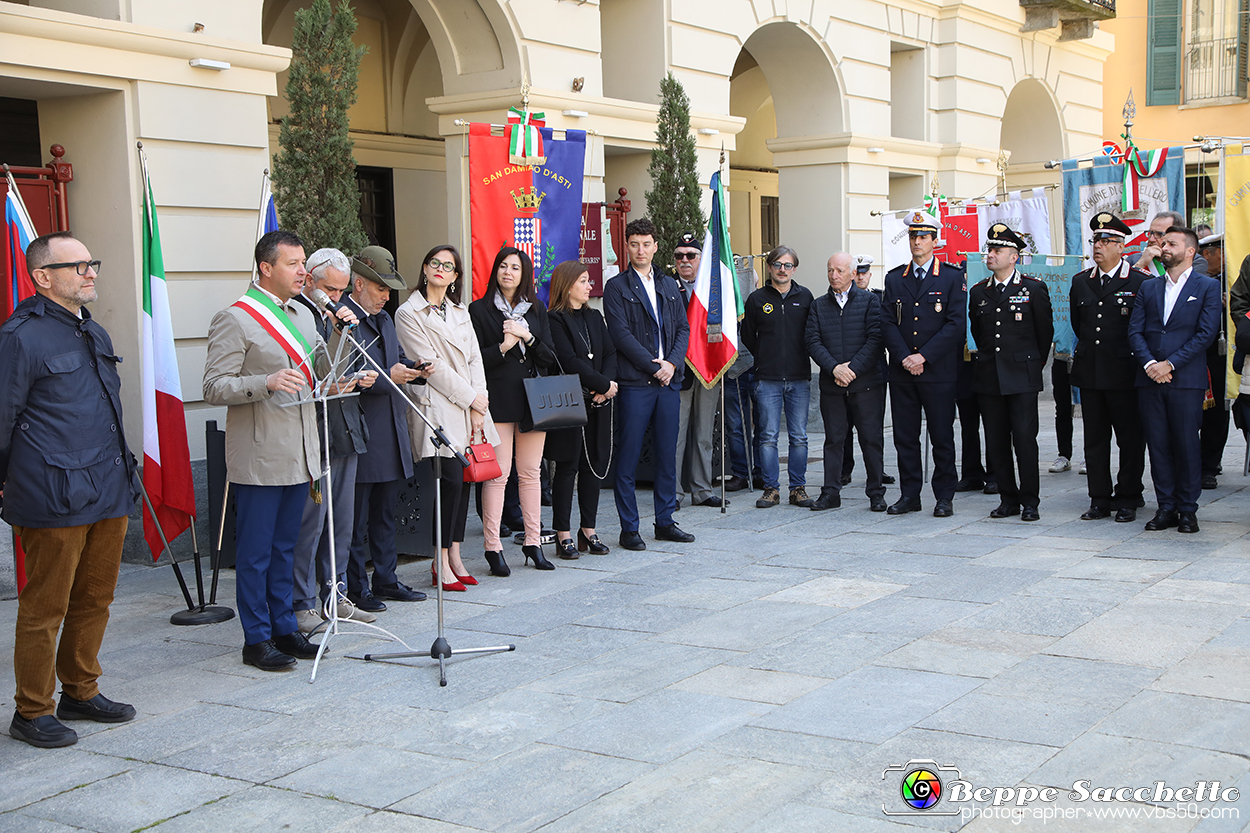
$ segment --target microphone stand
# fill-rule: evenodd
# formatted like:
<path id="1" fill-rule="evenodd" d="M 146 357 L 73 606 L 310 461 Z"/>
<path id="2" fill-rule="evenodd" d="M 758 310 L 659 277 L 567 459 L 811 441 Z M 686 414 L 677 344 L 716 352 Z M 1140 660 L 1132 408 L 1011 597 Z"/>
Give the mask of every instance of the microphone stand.
<path id="1" fill-rule="evenodd" d="M 435 575 L 437 607 L 437 635 L 428 652 L 415 651 L 398 637 L 392 637 L 409 651 L 380 654 L 367 653 L 363 655 L 364 662 L 377 661 L 385 662 L 408 658 L 427 656 L 438 661 L 441 688 L 447 685 L 445 660 L 456 654 L 476 654 L 510 652 L 517 650 L 515 644 L 499 646 L 452 649 L 445 637 L 445 626 L 442 557 L 442 509 L 441 492 L 442 456 L 438 454 L 439 446 L 447 448 L 462 468 L 467 468 L 468 462 L 463 453 L 452 446 L 443 428 L 434 424 L 412 400 L 404 389 L 390 377 L 389 371 L 378 364 L 368 353 L 351 332 L 351 328 L 345 328 L 339 346 L 340 353 L 344 342 L 350 341 L 359 355 L 379 374 L 379 382 L 384 378 L 400 395 L 403 401 L 430 430 L 435 453 L 433 459 L 435 506 L 434 518 L 435 530 Z M 330 626 L 337 627 L 337 615 Z M 329 633 L 322 643 L 323 648 L 328 639 Z"/>

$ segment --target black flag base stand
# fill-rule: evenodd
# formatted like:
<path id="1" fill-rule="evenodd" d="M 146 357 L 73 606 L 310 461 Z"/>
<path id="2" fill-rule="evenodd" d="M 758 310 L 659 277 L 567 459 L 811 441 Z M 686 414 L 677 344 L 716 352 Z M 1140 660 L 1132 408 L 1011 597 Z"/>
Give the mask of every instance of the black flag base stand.
<path id="1" fill-rule="evenodd" d="M 234 618 L 235 612 L 229 607 L 210 605 L 205 603 L 201 561 L 195 529 L 195 519 L 192 515 L 191 531 L 195 566 L 195 573 L 199 602 L 198 606 L 194 604 L 179 565 L 175 559 L 163 529 L 156 519 L 156 514 L 148 494 L 140 477 L 138 484 L 146 507 L 153 520 L 164 548 L 164 552 L 169 554 L 175 575 L 187 605 L 187 610 L 174 613 L 170 618 L 171 624 L 179 626 L 213 624 L 228 621 Z M 216 573 L 214 573 L 214 596 L 216 583 Z"/>

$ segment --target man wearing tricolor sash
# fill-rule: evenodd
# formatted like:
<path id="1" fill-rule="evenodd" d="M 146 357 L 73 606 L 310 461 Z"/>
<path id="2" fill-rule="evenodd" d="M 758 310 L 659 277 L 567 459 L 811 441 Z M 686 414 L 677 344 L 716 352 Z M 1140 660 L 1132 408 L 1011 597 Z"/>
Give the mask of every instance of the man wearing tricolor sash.
<path id="1" fill-rule="evenodd" d="M 315 359 L 323 344 L 311 310 L 291 300 L 301 292 L 307 274 L 302 240 L 290 231 L 276 231 L 263 235 L 254 249 L 259 276 L 239 302 L 217 313 L 211 324 L 203 387 L 205 402 L 227 407 L 226 448 L 227 475 L 236 498 L 237 520 L 236 596 L 245 639 L 243 662 L 269 672 L 294 667 L 297 658 L 314 658 L 317 648 L 299 631 L 293 609 L 293 556 L 306 497 L 323 474 L 314 405 L 291 405 L 308 397 L 315 380 Z M 347 323 L 357 320 L 347 309 L 338 314 Z"/>

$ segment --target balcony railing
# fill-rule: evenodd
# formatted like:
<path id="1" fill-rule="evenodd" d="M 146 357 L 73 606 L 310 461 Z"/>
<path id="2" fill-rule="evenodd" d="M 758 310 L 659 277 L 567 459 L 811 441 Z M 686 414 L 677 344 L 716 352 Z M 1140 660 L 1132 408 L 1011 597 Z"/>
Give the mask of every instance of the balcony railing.
<path id="1" fill-rule="evenodd" d="M 1190 102 L 1231 97 L 1246 97 L 1245 60 L 1243 54 L 1245 45 L 1238 36 L 1190 43 L 1188 47 L 1185 60 L 1185 101 Z"/>

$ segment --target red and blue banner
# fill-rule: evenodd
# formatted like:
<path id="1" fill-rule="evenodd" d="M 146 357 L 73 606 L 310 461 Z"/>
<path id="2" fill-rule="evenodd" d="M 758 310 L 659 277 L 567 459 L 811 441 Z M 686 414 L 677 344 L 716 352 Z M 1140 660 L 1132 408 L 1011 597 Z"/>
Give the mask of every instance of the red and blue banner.
<path id="1" fill-rule="evenodd" d="M 0 310 L 0 320 L 6 319 L 20 302 L 34 293 L 34 286 L 27 270 L 25 254 L 27 248 L 36 236 L 33 224 L 10 174 L 6 178 L 7 189 L 4 206 L 3 225 L 0 229 L 4 237 L 0 244 L 0 279 L 4 287 L 0 290 L 3 306 Z"/>
<path id="2" fill-rule="evenodd" d="M 539 127 L 544 164 L 522 165 L 511 163 L 509 136 L 492 136 L 490 124 L 470 124 L 469 147 L 470 202 L 472 246 L 472 298 L 477 299 L 484 295 L 494 258 L 501 246 L 515 246 L 530 255 L 534 266 L 534 279 L 540 301 L 548 302 L 551 273 L 559 262 L 579 259 L 582 216 L 583 179 L 585 160 L 585 131 L 567 130 L 564 140 L 553 140 L 552 128 Z"/>

